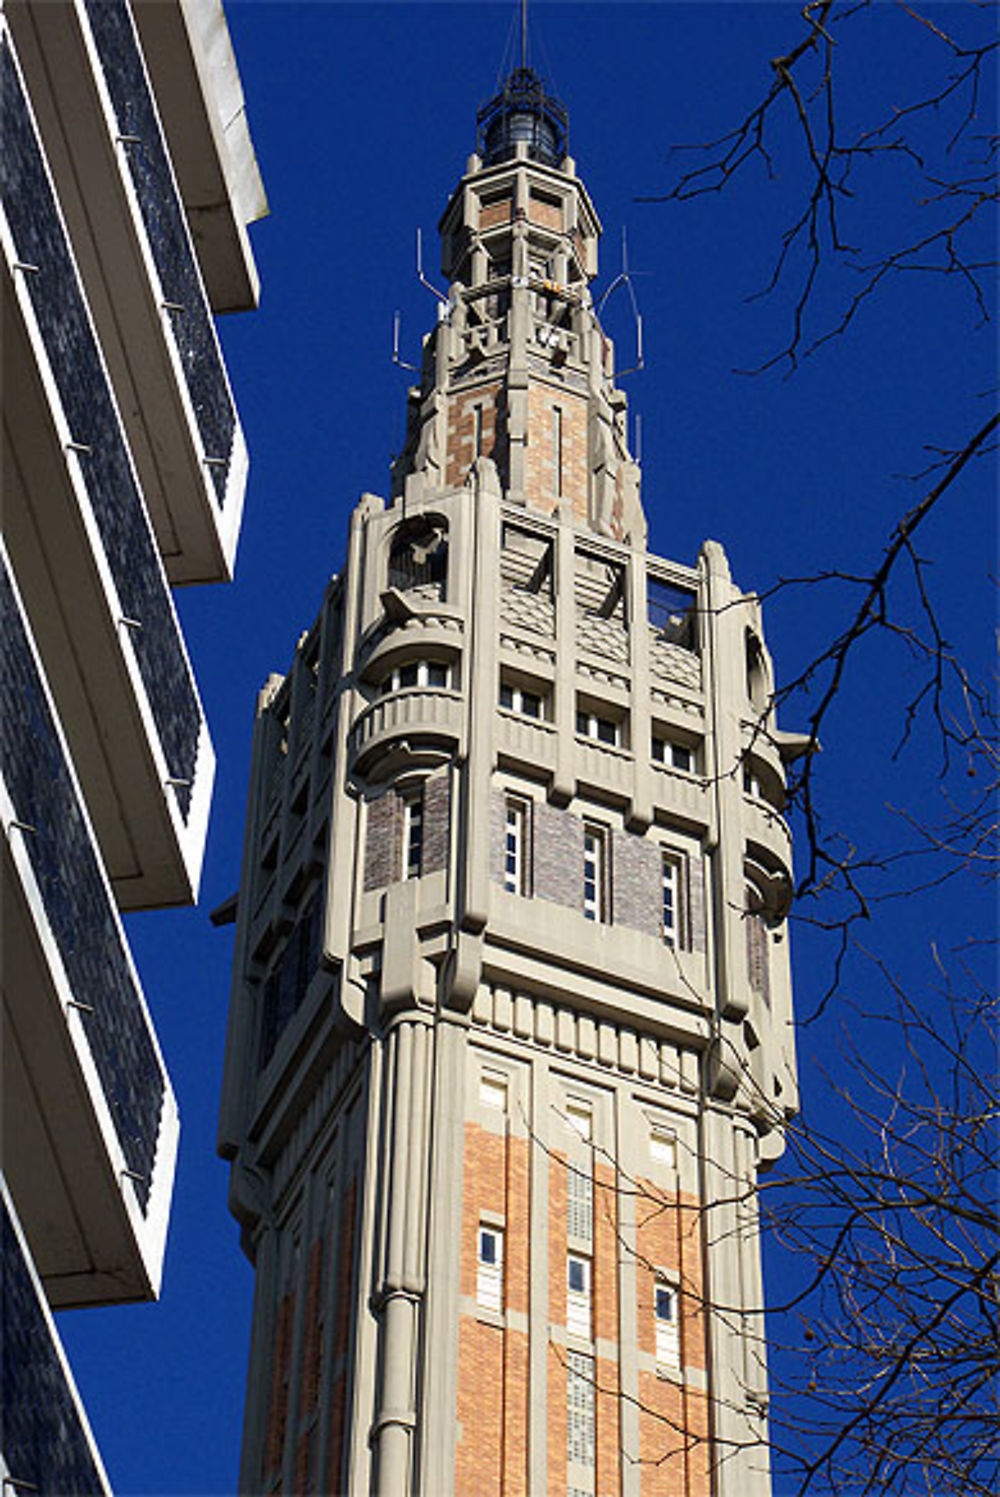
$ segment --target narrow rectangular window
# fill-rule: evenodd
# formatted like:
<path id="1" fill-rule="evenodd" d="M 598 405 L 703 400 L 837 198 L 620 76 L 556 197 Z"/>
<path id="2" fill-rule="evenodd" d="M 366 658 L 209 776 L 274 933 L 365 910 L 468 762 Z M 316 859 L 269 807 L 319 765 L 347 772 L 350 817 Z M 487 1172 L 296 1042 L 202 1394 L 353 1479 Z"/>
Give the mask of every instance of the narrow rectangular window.
<path id="1" fill-rule="evenodd" d="M 557 406 L 552 408 L 553 424 L 552 430 L 553 444 L 553 457 L 554 491 L 557 498 L 563 495 L 563 437 L 562 410 Z"/>
<path id="2" fill-rule="evenodd" d="M 656 1361 L 659 1366 L 680 1368 L 680 1350 L 678 1312 L 678 1298 L 676 1289 L 659 1280 L 655 1287 L 655 1331 Z"/>
<path id="3" fill-rule="evenodd" d="M 680 944 L 679 869 L 677 861 L 665 853 L 662 859 L 662 934 L 666 945 L 677 948 Z"/>
<path id="4" fill-rule="evenodd" d="M 566 1355 L 567 1377 L 567 1457 L 570 1465 L 592 1472 L 595 1460 L 595 1407 L 594 1362 L 591 1356 L 569 1350 Z"/>
<path id="5" fill-rule="evenodd" d="M 483 451 L 483 408 L 481 404 L 476 404 L 473 408 L 474 432 L 474 457 L 479 457 Z"/>
<path id="6" fill-rule="evenodd" d="M 566 1328 L 569 1333 L 588 1340 L 592 1339 L 592 1264 L 589 1258 L 576 1254 L 569 1254 L 567 1260 L 567 1287 Z"/>
<path id="7" fill-rule="evenodd" d="M 606 921 L 607 901 L 606 831 L 604 827 L 585 826 L 584 835 L 583 911 L 586 919 L 597 922 Z"/>
<path id="8" fill-rule="evenodd" d="M 527 873 L 528 806 L 521 800 L 509 796 L 506 802 L 505 818 L 504 887 L 510 893 L 524 895 L 528 892 Z"/>
<path id="9" fill-rule="evenodd" d="M 477 1271 L 477 1302 L 481 1308 L 499 1313 L 503 1307 L 503 1231 L 496 1227 L 481 1224 L 478 1230 Z"/>
<path id="10" fill-rule="evenodd" d="M 570 1165 L 567 1169 L 567 1236 L 582 1245 L 589 1246 L 593 1240 L 593 1181 L 590 1172 Z"/>
<path id="11" fill-rule="evenodd" d="M 424 824 L 424 800 L 422 788 L 409 793 L 403 799 L 404 814 L 403 835 L 403 866 L 402 875 L 404 879 L 420 878 L 422 867 Z"/>

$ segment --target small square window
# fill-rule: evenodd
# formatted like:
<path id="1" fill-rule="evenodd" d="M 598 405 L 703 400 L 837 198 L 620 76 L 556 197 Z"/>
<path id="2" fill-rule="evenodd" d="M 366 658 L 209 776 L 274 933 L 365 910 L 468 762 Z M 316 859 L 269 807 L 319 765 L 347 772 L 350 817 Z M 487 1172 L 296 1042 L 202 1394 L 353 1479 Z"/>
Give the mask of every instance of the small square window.
<path id="1" fill-rule="evenodd" d="M 577 713 L 576 731 L 578 735 L 614 746 L 622 746 L 622 721 L 580 709 Z"/>
<path id="2" fill-rule="evenodd" d="M 566 1103 L 565 1114 L 567 1125 L 585 1141 L 590 1141 L 592 1134 L 592 1110 L 585 1102 L 571 1100 Z"/>
<path id="3" fill-rule="evenodd" d="M 502 1112 L 506 1112 L 507 1100 L 507 1087 L 506 1078 L 496 1073 L 483 1071 L 480 1077 L 480 1101 L 483 1106 Z"/>
<path id="4" fill-rule="evenodd" d="M 651 757 L 655 762 L 664 764 L 684 773 L 694 773 L 696 768 L 695 751 L 689 745 L 678 742 L 665 736 L 661 733 L 654 733 L 651 742 Z"/>
<path id="5" fill-rule="evenodd" d="M 545 700 L 541 693 L 501 680 L 499 692 L 499 705 L 508 710 L 539 720 L 545 718 Z"/>
<path id="6" fill-rule="evenodd" d="M 498 1260 L 497 1255 L 497 1237 L 494 1231 L 484 1229 L 480 1231 L 480 1243 L 479 1254 L 480 1262 L 490 1265 L 496 1264 Z"/>
<path id="7" fill-rule="evenodd" d="M 651 1158 L 661 1163 L 676 1168 L 676 1138 L 667 1128 L 654 1124 L 651 1130 L 649 1148 Z"/>

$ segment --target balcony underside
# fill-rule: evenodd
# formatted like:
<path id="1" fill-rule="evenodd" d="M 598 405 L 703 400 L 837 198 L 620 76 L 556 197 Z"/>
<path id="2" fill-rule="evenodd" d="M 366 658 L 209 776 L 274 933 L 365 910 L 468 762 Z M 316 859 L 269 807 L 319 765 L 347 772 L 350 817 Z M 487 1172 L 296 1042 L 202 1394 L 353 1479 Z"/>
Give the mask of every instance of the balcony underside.
<path id="1" fill-rule="evenodd" d="M 247 475 L 247 455 L 177 187 L 164 150 L 155 109 L 125 5 L 107 5 L 105 23 L 116 25 L 135 59 L 128 82 L 134 126 L 118 125 L 84 4 L 57 0 L 30 6 L 21 1 L 9 7 L 10 20 L 47 160 L 59 187 L 60 202 L 167 574 L 173 584 L 228 580 L 232 573 Z M 148 222 L 163 226 L 158 242 L 151 241 Z"/>
<path id="2" fill-rule="evenodd" d="M 214 766 L 213 755 L 168 591 L 150 542 L 146 590 L 158 616 L 130 620 L 121 604 L 81 466 L 85 456 L 68 449 L 57 400 L 44 368 L 44 355 L 24 292 L 3 269 L 3 377 L 5 392 L 3 475 L 6 538 L 19 587 L 29 606 L 32 631 L 41 653 L 118 902 L 126 909 L 187 903 L 196 897 Z M 157 723 L 172 723 L 175 696 L 189 720 L 187 763 L 171 763 Z M 153 635 L 138 641 L 139 630 L 157 631 L 157 647 L 171 671 L 142 670 L 136 651 L 152 644 Z M 118 491 L 107 498 L 120 511 L 130 495 Z M 171 694 L 158 708 L 147 688 Z M 139 569 L 142 557 L 130 553 L 125 569 Z M 137 514 L 133 528 L 140 529 L 146 521 Z"/>
<path id="3" fill-rule="evenodd" d="M 7 846 L 4 853 L 3 963 L 2 1146 L 3 1163 L 48 1301 L 55 1308 L 151 1299 L 158 1291 L 176 1136 L 176 1120 L 171 1093 L 165 1093 L 152 1192 L 143 1213 L 111 1120 L 112 1116 L 84 1035 L 84 1008 L 93 1002 L 93 993 L 67 994 L 64 976 L 52 969 L 52 943 L 34 916 L 32 895 Z"/>
<path id="4" fill-rule="evenodd" d="M 111 1490 L 30 1255 L 15 1209 L 4 1186 L 0 1203 L 0 1279 L 4 1287 L 0 1341 L 0 1388 L 4 1417 L 0 1457 L 3 1491 L 14 1493 L 86 1494 L 90 1497 L 110 1497 Z"/>

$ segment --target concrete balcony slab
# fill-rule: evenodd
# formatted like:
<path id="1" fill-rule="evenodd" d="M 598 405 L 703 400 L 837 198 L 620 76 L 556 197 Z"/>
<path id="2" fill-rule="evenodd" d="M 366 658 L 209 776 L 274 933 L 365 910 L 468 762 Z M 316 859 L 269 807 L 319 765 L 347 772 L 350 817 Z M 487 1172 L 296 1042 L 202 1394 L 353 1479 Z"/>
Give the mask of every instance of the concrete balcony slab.
<path id="1" fill-rule="evenodd" d="M 6 558 L 0 551 L 0 593 L 4 622 L 0 684 L 0 811 L 4 824 L 3 871 L 3 1166 L 50 1303 L 59 1306 L 151 1298 L 159 1286 L 179 1126 L 174 1098 L 66 743 Z"/>
<path id="2" fill-rule="evenodd" d="M 129 5 L 88 3 L 84 0 L 54 0 L 43 6 L 15 3 L 9 7 L 10 27 L 30 92 L 41 145 L 59 187 L 59 205 L 113 386 L 168 578 L 175 584 L 228 580 L 232 574 L 247 476 L 247 454 L 201 274 Z"/>

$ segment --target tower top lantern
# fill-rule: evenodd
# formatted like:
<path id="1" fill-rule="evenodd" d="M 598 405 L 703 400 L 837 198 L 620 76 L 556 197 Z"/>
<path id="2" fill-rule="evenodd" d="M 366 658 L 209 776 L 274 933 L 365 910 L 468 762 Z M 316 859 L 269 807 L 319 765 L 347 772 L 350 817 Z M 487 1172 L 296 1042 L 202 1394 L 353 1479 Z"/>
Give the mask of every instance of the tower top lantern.
<path id="1" fill-rule="evenodd" d="M 531 67 L 522 64 L 509 74 L 499 93 L 478 111 L 479 152 L 485 165 L 489 166 L 514 158 L 518 144 L 527 144 L 529 157 L 552 166 L 559 166 L 567 153 L 568 113 L 563 104 L 546 92 L 543 80 Z"/>

